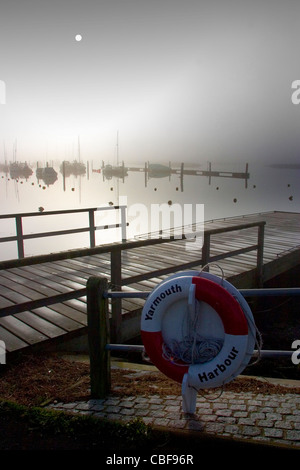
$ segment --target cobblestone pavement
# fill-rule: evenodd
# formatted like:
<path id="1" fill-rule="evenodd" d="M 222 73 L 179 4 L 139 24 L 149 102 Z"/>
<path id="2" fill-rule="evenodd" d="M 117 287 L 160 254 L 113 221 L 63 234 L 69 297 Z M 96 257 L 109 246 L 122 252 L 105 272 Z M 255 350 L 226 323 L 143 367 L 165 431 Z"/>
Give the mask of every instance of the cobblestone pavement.
<path id="1" fill-rule="evenodd" d="M 90 414 L 98 417 L 125 422 L 140 417 L 146 424 L 178 431 L 187 430 L 217 437 L 229 437 L 240 440 L 245 439 L 254 443 L 281 445 L 300 449 L 300 396 L 293 394 L 272 394 L 268 395 L 250 392 L 236 393 L 224 391 L 218 398 L 211 400 L 199 395 L 197 399 L 196 413 L 192 415 L 182 413 L 182 397 L 173 395 L 164 397 L 158 395 L 146 397 L 142 396 L 123 397 L 111 396 L 105 399 L 96 399 L 71 403 L 52 403 L 49 408 L 75 413 Z"/>

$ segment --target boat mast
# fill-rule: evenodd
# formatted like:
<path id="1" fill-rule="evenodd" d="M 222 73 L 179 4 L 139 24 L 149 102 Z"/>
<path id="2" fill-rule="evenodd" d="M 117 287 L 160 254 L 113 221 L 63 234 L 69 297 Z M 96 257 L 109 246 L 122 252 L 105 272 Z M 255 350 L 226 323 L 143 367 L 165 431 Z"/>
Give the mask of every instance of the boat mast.
<path id="1" fill-rule="evenodd" d="M 117 131 L 117 139 L 116 148 L 117 164 L 117 168 L 119 165 L 119 131 Z"/>
<path id="2" fill-rule="evenodd" d="M 119 167 L 119 131 L 117 131 L 116 151 L 117 165 L 117 171 Z M 117 186 L 117 203 L 119 206 L 119 179 L 117 174 L 116 178 Z"/>
<path id="3" fill-rule="evenodd" d="M 81 157 L 80 152 L 80 138 L 78 134 L 78 163 L 80 164 Z M 80 171 L 79 178 L 79 203 L 81 203 L 81 176 L 82 176 Z"/>

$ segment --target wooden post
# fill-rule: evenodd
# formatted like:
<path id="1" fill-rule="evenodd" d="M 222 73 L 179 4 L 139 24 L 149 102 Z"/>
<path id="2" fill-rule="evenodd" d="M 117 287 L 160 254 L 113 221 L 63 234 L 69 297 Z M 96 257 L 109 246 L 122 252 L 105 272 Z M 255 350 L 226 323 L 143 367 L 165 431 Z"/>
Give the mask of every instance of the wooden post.
<path id="1" fill-rule="evenodd" d="M 148 173 L 147 161 L 146 163 L 145 161 L 145 166 L 144 170 L 145 176 L 145 187 L 147 187 Z"/>
<path id="2" fill-rule="evenodd" d="M 95 226 L 94 213 L 94 209 L 89 209 L 89 223 L 90 241 L 90 247 L 93 248 L 95 247 Z"/>
<path id="3" fill-rule="evenodd" d="M 120 207 L 121 215 L 121 230 L 122 242 L 126 242 L 127 238 L 126 227 L 127 227 L 126 216 L 126 206 L 122 206 Z"/>
<path id="4" fill-rule="evenodd" d="M 257 246 L 258 244 L 257 255 L 257 281 L 258 287 L 262 287 L 263 285 L 263 263 L 264 243 L 264 230 L 265 222 L 264 222 L 258 225 L 258 239 Z"/>
<path id="5" fill-rule="evenodd" d="M 17 239 L 18 253 L 18 257 L 19 259 L 24 258 L 24 248 L 23 235 L 22 220 L 22 216 L 17 214 L 15 219 L 16 221 L 16 233 Z"/>
<path id="6" fill-rule="evenodd" d="M 211 163 L 212 162 L 208 162 L 209 166 L 209 171 L 208 169 L 209 173 L 209 185 L 211 185 L 212 170 Z"/>
<path id="7" fill-rule="evenodd" d="M 107 278 L 92 276 L 87 280 L 87 308 L 88 330 L 88 336 L 90 363 L 91 398 L 105 398 L 108 394 L 110 390 L 110 352 L 106 350 L 106 346 L 109 342 L 109 328 L 108 303 L 107 299 L 103 295 L 107 290 Z"/>
<path id="8" fill-rule="evenodd" d="M 210 233 L 204 231 L 204 240 L 202 250 L 202 266 L 204 266 L 209 263 L 210 257 Z M 209 271 L 209 267 L 207 267 L 203 270 L 205 271 Z"/>
<path id="9" fill-rule="evenodd" d="M 183 192 L 184 187 L 183 187 L 184 171 L 184 163 L 181 163 L 180 176 L 181 192 Z"/>
<path id="10" fill-rule="evenodd" d="M 122 305 L 122 301 L 120 298 L 116 298 L 111 301 L 112 318 L 111 327 L 111 338 L 113 343 L 117 343 L 121 342 L 121 329 L 122 315 L 121 311 Z M 121 257 L 122 249 L 111 250 L 111 290 L 122 290 L 122 277 L 121 273 L 122 265 Z"/>

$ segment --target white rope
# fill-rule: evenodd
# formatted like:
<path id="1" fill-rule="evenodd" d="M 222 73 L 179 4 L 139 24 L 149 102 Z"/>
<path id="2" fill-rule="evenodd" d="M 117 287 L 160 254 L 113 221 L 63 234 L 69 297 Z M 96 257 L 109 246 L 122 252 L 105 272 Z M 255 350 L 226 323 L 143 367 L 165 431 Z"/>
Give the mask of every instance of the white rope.
<path id="1" fill-rule="evenodd" d="M 163 343 L 163 358 L 177 365 L 196 364 L 200 364 L 205 363 L 213 359 L 220 352 L 224 340 L 212 338 L 206 338 L 197 334 L 191 335 L 191 334 L 184 337 L 182 341 L 171 340 L 169 344 Z"/>
<path id="2" fill-rule="evenodd" d="M 189 313 L 187 316 L 187 334 L 182 334 L 182 341 L 171 339 L 168 344 L 164 343 L 162 348 L 163 354 L 163 358 L 179 366 L 189 364 L 201 364 L 209 361 L 216 357 L 222 348 L 223 344 L 223 339 L 210 337 L 201 336 L 197 331 L 199 324 L 200 315 L 199 314 L 199 302 L 197 301 L 195 305 L 196 309 L 189 309 Z M 243 308 L 251 333 L 255 329 L 255 342 L 258 352 L 258 357 L 251 365 L 255 364 L 260 360 L 262 345 L 262 337 L 253 320 Z M 201 272 L 208 267 L 215 266 L 221 270 L 222 276 L 222 285 L 225 278 L 224 271 L 220 265 L 213 263 L 209 263 L 202 267 Z M 182 325 L 182 332 L 184 329 L 184 319 Z M 239 302 L 235 295 L 234 297 Z"/>
<path id="3" fill-rule="evenodd" d="M 205 268 L 208 268 L 214 266 L 221 270 L 222 276 L 222 284 L 223 286 L 223 282 L 225 278 L 225 276 L 224 271 L 221 266 L 215 263 L 209 263 L 203 266 L 202 267 L 200 272 L 203 272 Z"/>
<path id="4" fill-rule="evenodd" d="M 190 292 L 191 302 L 189 305 L 188 313 L 182 321 L 182 340 L 171 339 L 168 344 L 163 344 L 163 357 L 176 365 L 183 365 L 182 362 L 186 364 L 203 364 L 215 358 L 222 348 L 224 340 L 222 339 L 211 337 L 204 337 L 198 333 L 201 318 L 200 309 L 200 303 L 195 298 L 193 290 Z M 196 288 L 192 284 L 191 289 Z"/>

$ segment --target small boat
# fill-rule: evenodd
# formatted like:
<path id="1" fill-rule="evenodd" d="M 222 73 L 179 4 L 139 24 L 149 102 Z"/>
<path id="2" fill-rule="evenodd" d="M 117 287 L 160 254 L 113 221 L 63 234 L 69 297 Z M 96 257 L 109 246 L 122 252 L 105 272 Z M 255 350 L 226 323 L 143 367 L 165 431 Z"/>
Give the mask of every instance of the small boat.
<path id="1" fill-rule="evenodd" d="M 54 184 L 57 179 L 57 173 L 54 169 L 53 167 L 49 167 L 48 164 L 46 167 L 42 168 L 37 168 L 36 172 L 36 176 L 38 180 L 43 180 L 46 185 L 48 186 Z"/>
<path id="2" fill-rule="evenodd" d="M 164 165 L 160 164 L 148 164 L 148 169 L 147 167 L 148 175 L 151 178 L 159 178 L 170 177 L 171 173 L 171 167 L 169 166 Z"/>
<path id="3" fill-rule="evenodd" d="M 110 179 L 112 179 L 112 177 L 116 177 L 124 179 L 125 176 L 128 176 L 128 168 L 124 166 L 124 162 L 122 165 L 117 166 L 113 166 L 109 164 L 103 166 L 102 171 L 104 177 L 109 180 Z"/>
<path id="4" fill-rule="evenodd" d="M 76 176 L 83 175 L 86 173 L 86 168 L 85 164 L 79 161 L 75 160 L 73 162 L 65 161 L 64 161 L 60 167 L 60 170 L 62 174 L 66 177 L 70 176 L 72 174 Z"/>
<path id="5" fill-rule="evenodd" d="M 33 172 L 26 162 L 25 163 L 19 162 L 12 162 L 9 167 L 10 177 L 13 179 L 23 178 L 27 179 L 31 176 Z"/>

